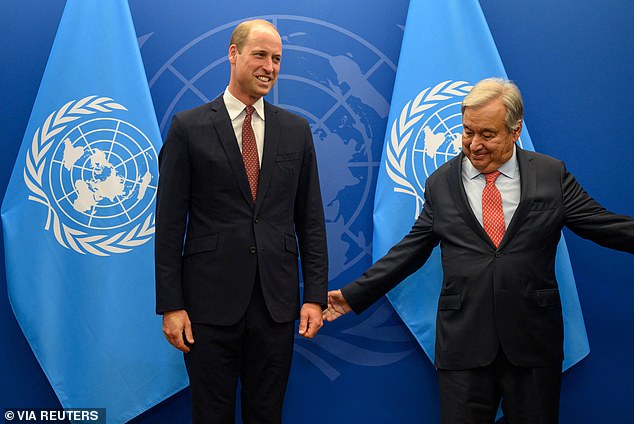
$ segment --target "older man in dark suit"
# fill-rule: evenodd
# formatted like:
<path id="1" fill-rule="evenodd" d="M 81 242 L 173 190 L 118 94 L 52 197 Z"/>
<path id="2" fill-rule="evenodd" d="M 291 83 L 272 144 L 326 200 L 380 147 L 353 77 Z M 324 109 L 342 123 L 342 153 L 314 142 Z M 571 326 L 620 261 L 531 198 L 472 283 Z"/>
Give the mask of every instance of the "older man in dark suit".
<path id="1" fill-rule="evenodd" d="M 313 338 L 322 325 L 322 307 L 327 301 L 327 255 L 324 217 L 314 148 L 310 129 L 306 120 L 268 103 L 261 98 L 270 91 L 277 79 L 282 55 L 282 41 L 277 31 L 268 21 L 256 20 L 240 24 L 233 32 L 229 48 L 230 80 L 224 94 L 210 103 L 175 115 L 160 155 L 160 177 L 157 201 L 156 244 L 156 280 L 157 312 L 163 315 L 163 331 L 171 344 L 183 351 L 191 385 L 193 417 L 195 423 L 234 423 L 236 389 L 239 378 L 242 386 L 242 415 L 244 423 L 279 423 L 290 367 L 294 336 L 294 320 L 300 317 L 299 332 L 303 337 Z M 298 256 L 301 252 L 304 282 L 303 305 L 299 306 Z"/>
<path id="2" fill-rule="evenodd" d="M 520 92 L 512 82 L 489 78 L 476 84 L 462 102 L 463 126 L 462 153 L 441 167 L 427 179 L 423 211 L 408 234 L 357 280 L 341 289 L 329 293 L 329 308 L 323 313 L 329 322 L 352 310 L 359 313 L 424 264 L 435 246 L 440 243 L 444 276 L 437 314 L 435 360 L 439 380 L 442 423 L 493 423 L 500 400 L 508 423 L 557 423 L 563 349 L 563 318 L 555 271 L 555 254 L 563 226 L 603 246 L 634 253 L 634 219 L 608 212 L 588 195 L 560 161 L 544 155 L 523 150 L 516 145 L 522 128 L 523 108 Z"/>

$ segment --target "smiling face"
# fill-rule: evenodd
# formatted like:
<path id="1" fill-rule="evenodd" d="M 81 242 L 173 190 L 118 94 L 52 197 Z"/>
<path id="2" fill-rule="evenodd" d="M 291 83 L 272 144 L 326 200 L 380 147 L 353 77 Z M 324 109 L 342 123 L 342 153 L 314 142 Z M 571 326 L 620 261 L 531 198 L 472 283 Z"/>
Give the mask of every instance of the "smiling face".
<path id="1" fill-rule="evenodd" d="M 466 107 L 463 114 L 463 127 L 462 144 L 464 153 L 476 169 L 482 173 L 489 173 L 494 171 L 511 158 L 513 153 L 513 146 L 519 137 L 522 125 L 520 120 L 516 130 L 510 131 L 506 124 L 506 108 L 500 99 L 496 99 L 486 104 L 478 107 Z"/>
<path id="2" fill-rule="evenodd" d="M 270 91 L 277 79 L 280 67 L 282 51 L 282 42 L 280 36 L 273 27 L 256 22 L 251 28 L 241 49 L 235 44 L 230 44 L 228 56 L 231 68 L 229 87 L 230 93 L 246 105 L 251 105 Z"/>

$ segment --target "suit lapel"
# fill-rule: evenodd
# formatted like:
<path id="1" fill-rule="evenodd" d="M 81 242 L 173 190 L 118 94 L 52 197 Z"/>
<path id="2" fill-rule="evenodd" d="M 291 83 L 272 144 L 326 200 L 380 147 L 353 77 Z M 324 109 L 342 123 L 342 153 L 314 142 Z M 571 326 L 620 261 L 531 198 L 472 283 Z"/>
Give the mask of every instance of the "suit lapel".
<path id="1" fill-rule="evenodd" d="M 235 133 L 227 110 L 221 95 L 211 103 L 211 119 L 218 135 L 220 141 L 222 145 L 241 191 L 248 204 L 253 206 L 253 202 L 247 175 L 241 153 L 236 140 Z"/>
<path id="2" fill-rule="evenodd" d="M 256 200 L 256 213 L 264 199 L 272 177 L 274 167 L 274 163 L 277 152 L 280 139 L 279 126 L 279 117 L 276 109 L 272 108 L 270 104 L 264 101 L 265 125 L 264 145 L 262 163 L 260 171 L 258 189 Z"/>
<path id="3" fill-rule="evenodd" d="M 451 164 L 451 170 L 448 174 L 449 183 L 449 187 L 453 188 L 451 191 L 454 201 L 459 211 L 463 217 L 467 225 L 484 240 L 493 246 L 493 243 L 474 214 L 467 197 L 462 179 L 462 163 L 465 155 L 461 153 Z"/>
<path id="4" fill-rule="evenodd" d="M 516 210 L 500 245 L 501 248 L 506 244 L 507 240 L 511 239 L 521 226 L 528 213 L 531 209 L 535 197 L 537 177 L 537 173 L 532 158 L 527 156 L 523 149 L 516 147 L 516 151 L 520 175 L 521 187 L 521 195 L 519 204 Z"/>

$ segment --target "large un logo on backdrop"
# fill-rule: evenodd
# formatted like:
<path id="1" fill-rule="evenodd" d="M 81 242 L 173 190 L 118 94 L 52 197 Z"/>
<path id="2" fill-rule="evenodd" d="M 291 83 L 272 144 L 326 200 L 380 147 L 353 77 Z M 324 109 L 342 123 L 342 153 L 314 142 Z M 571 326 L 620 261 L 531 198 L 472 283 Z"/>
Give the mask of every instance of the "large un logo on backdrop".
<path id="1" fill-rule="evenodd" d="M 41 127 L 35 132 L 27 154 L 24 179 L 31 192 L 30 199 L 45 205 L 49 209 L 45 227 L 46 231 L 52 229 L 56 240 L 63 246 L 83 254 L 88 253 L 100 256 L 126 252 L 150 240 L 154 231 L 153 212 L 151 208 L 155 196 L 156 152 L 148 137 L 131 123 L 107 116 L 114 111 L 127 109 L 123 106 L 107 97 L 90 96 L 79 100 L 69 102 L 49 115 Z"/>
<path id="2" fill-rule="evenodd" d="M 372 200 L 389 107 L 387 100 L 391 92 L 396 66 L 389 58 L 373 45 L 352 32 L 324 21 L 302 16 L 273 15 L 257 17 L 273 22 L 283 39 L 283 59 L 278 81 L 268 97 L 269 101 L 292 112 L 304 116 L 310 123 L 317 152 L 327 227 L 331 279 L 336 278 L 361 260 L 371 258 L 371 230 Z M 168 59 L 150 80 L 152 92 L 168 93 L 169 102 L 163 111 L 161 105 L 156 105 L 161 133 L 165 130 L 173 113 L 211 101 L 223 92 L 228 80 L 227 50 L 231 32 L 240 21 L 235 21 L 215 28 L 193 39 Z"/>
<path id="3" fill-rule="evenodd" d="M 353 278 L 344 273 L 356 264 L 367 267 L 371 260 L 373 193 L 382 150 L 389 105 L 386 99 L 391 95 L 396 66 L 388 57 L 372 44 L 346 29 L 321 20 L 300 16 L 275 15 L 257 17 L 273 22 L 283 39 L 283 59 L 278 81 L 267 98 L 272 103 L 305 117 L 310 124 L 318 157 L 322 194 L 326 219 L 331 280 Z M 240 21 L 235 21 L 212 29 L 190 41 L 172 55 L 149 80 L 152 92 L 163 93 L 168 101 L 156 105 L 160 129 L 165 132 L 173 113 L 211 101 L 223 92 L 228 80 L 227 50 L 231 32 Z M 397 362 L 412 351 L 411 337 L 404 328 L 392 325 L 387 343 L 391 352 L 377 352 L 370 349 L 360 350 L 346 341 L 328 335 L 322 331 L 314 340 L 320 347 L 344 361 L 363 366 L 379 366 Z M 377 340 L 377 329 L 394 315 L 385 304 L 363 324 L 349 331 L 366 340 Z M 338 378 L 339 372 L 323 358 L 296 343 L 295 350 L 309 360 L 331 379 Z"/>

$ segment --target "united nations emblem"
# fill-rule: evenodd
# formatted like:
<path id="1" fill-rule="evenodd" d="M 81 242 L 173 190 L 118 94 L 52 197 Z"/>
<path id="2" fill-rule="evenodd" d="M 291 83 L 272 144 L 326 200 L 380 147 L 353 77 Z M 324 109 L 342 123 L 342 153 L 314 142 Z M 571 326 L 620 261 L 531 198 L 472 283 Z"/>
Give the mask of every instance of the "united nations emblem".
<path id="1" fill-rule="evenodd" d="M 440 166 L 460 153 L 462 144 L 462 129 L 461 106 L 462 99 L 473 87 L 465 81 L 446 81 L 423 90 L 412 100 L 408 101 L 392 124 L 387 147 L 386 171 L 394 184 L 394 191 L 413 196 L 416 201 L 415 218 L 420 214 L 424 200 L 424 183 L 427 177 Z"/>
<path id="2" fill-rule="evenodd" d="M 154 215 L 151 209 L 156 193 L 156 152 L 152 144 L 145 134 L 131 123 L 107 115 L 115 111 L 128 109 L 107 97 L 90 96 L 79 100 L 69 102 L 48 116 L 42 126 L 37 129 L 27 152 L 24 180 L 31 192 L 29 199 L 45 205 L 49 211 L 44 228 L 48 231 L 52 228 L 55 238 L 62 246 L 83 254 L 88 253 L 101 256 L 127 252 L 151 239 L 154 229 Z"/>

